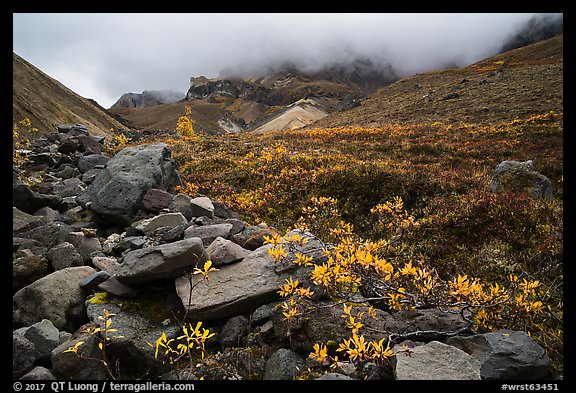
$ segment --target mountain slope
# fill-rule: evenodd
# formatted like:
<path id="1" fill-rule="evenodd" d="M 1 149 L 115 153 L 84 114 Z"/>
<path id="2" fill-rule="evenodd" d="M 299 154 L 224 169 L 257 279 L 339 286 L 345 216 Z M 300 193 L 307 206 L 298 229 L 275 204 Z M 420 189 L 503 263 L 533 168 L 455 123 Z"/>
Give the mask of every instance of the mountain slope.
<path id="1" fill-rule="evenodd" d="M 301 128 L 311 123 L 328 115 L 328 113 L 315 101 L 311 99 L 302 99 L 286 107 L 286 109 L 263 124 L 252 131 L 257 132 L 263 132 L 279 130 L 288 130 Z"/>
<path id="2" fill-rule="evenodd" d="M 110 129 L 123 129 L 128 128 L 114 118 L 101 107 L 93 101 L 82 97 L 35 67 L 13 52 L 13 120 L 17 121 L 25 117 L 29 118 L 34 126 L 43 134 L 57 131 L 57 125 L 82 123 L 87 127 L 91 135 L 111 136 Z"/>
<path id="3" fill-rule="evenodd" d="M 505 120 L 510 120 L 529 114 L 563 110 L 563 35 L 561 34 L 550 39 L 500 54 L 460 69 L 450 69 L 419 74 L 398 81 L 379 90 L 362 101 L 361 105 L 341 113 L 334 113 L 314 123 L 311 127 L 329 127 L 352 126 L 373 127 L 392 122 L 433 122 L 437 120 L 453 122 L 475 122 L 490 123 Z"/>
<path id="4" fill-rule="evenodd" d="M 398 79 L 390 68 L 380 69 L 367 60 L 358 60 L 349 65 L 334 65 L 325 69 L 312 72 L 303 72 L 294 65 L 286 64 L 262 71 L 255 75 L 230 75 L 212 79 L 201 76 L 191 78 L 190 87 L 186 95 L 185 104 L 181 102 L 151 107 L 121 108 L 118 104 L 110 108 L 110 112 L 127 119 L 134 127 L 150 130 L 161 128 L 174 128 L 178 118 L 183 112 L 183 105 L 190 106 L 198 131 L 211 134 L 257 130 L 282 130 L 302 127 L 332 112 L 341 110 L 377 87 L 385 85 Z M 313 100 L 304 105 L 300 100 Z"/>

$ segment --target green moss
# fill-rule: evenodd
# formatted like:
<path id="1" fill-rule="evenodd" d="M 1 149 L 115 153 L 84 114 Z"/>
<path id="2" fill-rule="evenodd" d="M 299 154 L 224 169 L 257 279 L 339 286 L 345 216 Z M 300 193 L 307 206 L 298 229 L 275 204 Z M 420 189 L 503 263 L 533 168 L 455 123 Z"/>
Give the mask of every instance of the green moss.
<path id="1" fill-rule="evenodd" d="M 326 345 L 328 349 L 332 349 L 337 347 L 337 342 L 334 340 L 328 340 L 326 343 Z"/>
<path id="2" fill-rule="evenodd" d="M 157 324 L 161 323 L 167 319 L 174 320 L 174 316 L 171 311 L 167 308 L 164 295 L 156 293 L 148 293 L 133 299 L 124 299 L 121 304 L 121 309 L 124 311 L 137 314 L 142 316 Z M 176 314 L 180 314 L 182 310 L 176 310 Z"/>
<path id="3" fill-rule="evenodd" d="M 91 304 L 97 304 L 99 305 L 109 303 L 108 294 L 107 292 L 100 292 L 95 294 L 87 301 Z"/>

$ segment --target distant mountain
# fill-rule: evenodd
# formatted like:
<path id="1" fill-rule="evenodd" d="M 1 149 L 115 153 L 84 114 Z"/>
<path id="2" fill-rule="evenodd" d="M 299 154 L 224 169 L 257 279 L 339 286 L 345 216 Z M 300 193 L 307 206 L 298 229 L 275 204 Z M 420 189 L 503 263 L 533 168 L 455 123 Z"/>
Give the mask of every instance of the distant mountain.
<path id="1" fill-rule="evenodd" d="M 446 121 L 458 124 L 467 122 L 487 124 L 493 122 L 510 121 L 530 114 L 547 112 L 551 110 L 559 112 L 563 110 L 563 34 L 497 55 L 462 68 L 448 69 L 418 74 L 403 79 L 384 87 L 362 100 L 360 105 L 342 113 L 332 113 L 311 125 L 319 128 L 351 126 L 366 127 L 378 127 L 388 123 L 416 123 L 440 121 Z"/>
<path id="2" fill-rule="evenodd" d="M 13 120 L 17 121 L 25 117 L 29 118 L 34 126 L 43 134 L 57 131 L 57 126 L 61 124 L 72 124 L 81 123 L 87 127 L 91 135 L 111 136 L 110 129 L 124 129 L 128 127 L 120 122 L 94 101 L 80 96 L 56 80 L 52 78 L 13 52 Z"/>
<path id="3" fill-rule="evenodd" d="M 176 102 L 186 97 L 184 93 L 171 90 L 154 90 L 150 91 L 146 90 L 141 93 L 126 93 L 121 96 L 111 108 L 135 108 L 146 107 Z"/>
<path id="4" fill-rule="evenodd" d="M 448 118 L 457 121 L 467 121 L 480 117 L 484 119 L 516 116 L 540 108 L 558 108 L 562 101 L 562 59 L 563 38 L 561 34 L 556 37 L 502 53 L 464 68 L 450 68 L 416 75 L 401 79 L 392 67 L 376 64 L 368 59 L 356 58 L 347 63 L 335 63 L 319 69 L 303 69 L 292 63 L 278 64 L 258 71 L 244 72 L 229 70 L 222 71 L 219 77 L 210 79 L 203 76 L 192 77 L 184 99 L 174 103 L 156 106 L 115 105 L 110 112 L 127 120 L 137 128 L 150 131 L 173 129 L 186 106 L 190 106 L 197 131 L 212 134 L 293 129 L 314 125 L 356 124 L 375 125 L 391 120 L 400 121 L 417 121 L 422 118 Z M 550 21 L 541 24 L 541 19 L 534 19 L 517 36 L 539 37 L 537 26 L 550 26 Z"/>
<path id="5" fill-rule="evenodd" d="M 501 49 L 500 53 L 525 46 L 554 36 L 563 32 L 563 15 L 539 14 L 533 16 L 520 27 L 518 31 L 514 33 L 511 37 L 506 40 Z"/>
<path id="6" fill-rule="evenodd" d="M 390 67 L 377 67 L 369 59 L 358 59 L 346 64 L 333 64 L 324 68 L 305 71 L 290 63 L 285 63 L 254 73 L 222 72 L 220 77 L 211 79 L 202 76 L 192 77 L 184 100 L 158 108 L 140 104 L 141 97 L 124 95 L 109 111 L 128 120 L 137 128 L 147 129 L 156 128 L 161 129 L 174 128 L 178 118 L 183 112 L 183 106 L 190 105 L 197 129 L 210 134 L 215 134 L 256 130 L 292 129 L 304 126 L 330 113 L 352 107 L 363 97 L 381 87 L 393 82 L 399 78 Z"/>

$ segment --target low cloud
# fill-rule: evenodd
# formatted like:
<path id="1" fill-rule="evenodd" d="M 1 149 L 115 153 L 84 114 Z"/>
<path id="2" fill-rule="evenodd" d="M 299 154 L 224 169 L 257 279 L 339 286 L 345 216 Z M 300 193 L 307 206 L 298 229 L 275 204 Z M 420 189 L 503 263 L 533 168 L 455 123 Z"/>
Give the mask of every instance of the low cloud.
<path id="1" fill-rule="evenodd" d="M 257 13 L 253 14 L 13 14 L 13 50 L 19 55 L 81 95 L 95 100 L 105 107 L 110 107 L 123 93 L 147 90 L 164 90 L 187 91 L 190 77 L 202 75 L 213 78 L 223 73 L 244 73 L 257 72 L 289 61 L 305 70 L 316 70 L 330 64 L 343 63 L 356 58 L 369 58 L 376 64 L 391 66 L 402 76 L 449 66 L 463 66 L 497 53 L 502 47 L 534 14 L 277 14 Z"/>

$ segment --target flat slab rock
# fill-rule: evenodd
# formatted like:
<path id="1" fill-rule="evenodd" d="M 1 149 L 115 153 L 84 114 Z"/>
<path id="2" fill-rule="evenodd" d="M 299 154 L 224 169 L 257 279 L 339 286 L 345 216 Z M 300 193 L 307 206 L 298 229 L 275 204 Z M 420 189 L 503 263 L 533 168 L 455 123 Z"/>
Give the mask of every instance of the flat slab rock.
<path id="1" fill-rule="evenodd" d="M 437 341 L 433 341 L 427 344 L 418 346 L 414 348 L 409 357 L 404 353 L 398 353 L 395 358 L 394 377 L 398 380 L 481 380 L 480 367 L 480 362 L 465 352 L 455 347 Z"/>
<path id="2" fill-rule="evenodd" d="M 148 247 L 132 251 L 126 254 L 123 261 L 115 272 L 115 275 L 119 282 L 126 284 L 136 284 L 150 282 L 163 279 L 175 278 L 187 271 L 192 271 L 195 266 L 206 260 L 206 256 L 201 238 L 193 237 L 183 240 L 152 247 Z"/>
<path id="3" fill-rule="evenodd" d="M 190 299 L 190 280 L 186 277 L 180 277 L 175 280 L 177 294 L 182 301 L 184 308 L 189 311 L 189 319 L 217 319 L 236 315 L 253 310 L 263 304 L 269 303 L 277 298 L 278 288 L 295 272 L 288 270 L 280 271 L 276 268 L 274 259 L 268 254 L 269 245 L 265 245 L 246 255 L 242 261 L 220 266 L 218 271 L 211 272 L 208 280 L 199 281 L 200 275 L 192 276 L 192 285 L 196 285 L 193 289 Z M 303 251 L 320 247 L 315 240 L 310 240 Z"/>

